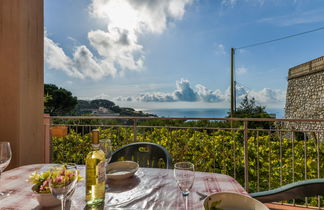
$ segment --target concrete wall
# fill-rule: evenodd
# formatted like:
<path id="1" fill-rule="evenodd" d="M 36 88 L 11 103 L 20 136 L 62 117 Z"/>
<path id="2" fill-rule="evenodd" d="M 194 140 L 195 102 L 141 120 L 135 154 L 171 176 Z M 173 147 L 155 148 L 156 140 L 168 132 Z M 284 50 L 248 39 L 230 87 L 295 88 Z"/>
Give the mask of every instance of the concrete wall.
<path id="1" fill-rule="evenodd" d="M 286 100 L 285 115 L 286 119 L 324 119 L 324 57 L 321 57 L 289 69 L 288 78 L 288 84 Z M 323 123 L 300 123 L 295 125 L 296 128 L 304 130 L 324 131 L 324 127 Z"/>
<path id="2" fill-rule="evenodd" d="M 9 141 L 12 147 L 13 157 L 9 167 L 10 168 L 25 164 L 40 163 L 44 161 L 44 139 L 43 116 L 43 72 L 44 65 L 43 52 L 44 46 L 43 41 L 44 33 L 43 0 L 1 0 L 0 3 L 0 141 Z"/>

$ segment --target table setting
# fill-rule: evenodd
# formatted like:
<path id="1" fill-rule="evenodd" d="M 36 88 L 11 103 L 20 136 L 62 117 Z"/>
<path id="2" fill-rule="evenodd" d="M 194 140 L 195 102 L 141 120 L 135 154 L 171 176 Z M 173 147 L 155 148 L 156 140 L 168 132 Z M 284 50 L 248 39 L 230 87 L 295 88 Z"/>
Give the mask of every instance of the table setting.
<path id="1" fill-rule="evenodd" d="M 91 157 L 100 157 L 104 154 L 103 163 L 104 168 L 103 193 L 96 186 L 102 187 L 102 182 L 100 170 L 101 165 L 94 167 L 100 171 L 96 175 L 96 182 L 88 181 L 90 174 L 87 161 L 91 163 L 92 159 L 86 159 L 86 165 L 76 165 L 72 163 L 60 164 L 38 164 L 22 166 L 4 172 L 1 177 L 0 191 L 4 193 L 0 194 L 0 209 L 91 209 L 186 209 L 229 210 L 237 208 L 234 204 L 241 203 L 240 207 L 247 207 L 242 210 L 269 209 L 261 203 L 251 198 L 241 185 L 233 178 L 227 175 L 194 171 L 194 164 L 189 162 L 179 162 L 174 164 L 173 169 L 151 168 L 140 167 L 135 161 L 118 161 L 109 163 L 112 155 L 112 149 L 108 140 L 98 142 L 99 153 L 92 153 Z M 11 158 L 10 144 L 6 142 L 0 142 L 0 170 L 3 171 L 9 163 Z M 99 194 L 102 193 L 102 198 L 97 199 Z M 239 202 L 229 202 L 234 199 Z"/>

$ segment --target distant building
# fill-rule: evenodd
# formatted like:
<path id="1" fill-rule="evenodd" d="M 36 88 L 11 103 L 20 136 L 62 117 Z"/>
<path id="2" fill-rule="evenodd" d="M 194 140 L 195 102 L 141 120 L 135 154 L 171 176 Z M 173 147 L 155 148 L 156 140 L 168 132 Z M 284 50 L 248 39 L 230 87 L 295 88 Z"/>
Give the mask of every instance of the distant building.
<path id="1" fill-rule="evenodd" d="M 81 109 L 81 112 L 84 113 L 89 113 L 96 116 L 118 116 L 121 114 L 117 113 L 116 113 L 112 111 L 111 110 L 104 107 L 100 107 L 97 109 Z"/>

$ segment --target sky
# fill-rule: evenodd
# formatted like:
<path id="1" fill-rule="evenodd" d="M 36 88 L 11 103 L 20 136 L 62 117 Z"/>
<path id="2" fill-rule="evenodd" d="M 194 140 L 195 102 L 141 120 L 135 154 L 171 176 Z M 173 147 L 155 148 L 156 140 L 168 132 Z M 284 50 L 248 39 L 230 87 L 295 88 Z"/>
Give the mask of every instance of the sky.
<path id="1" fill-rule="evenodd" d="M 274 39 L 319 28 L 324 26 L 324 1 L 320 0 L 162 0 L 45 0 L 45 37 L 44 41 L 45 53 L 45 83 L 55 84 L 68 90 L 80 99 L 108 99 L 121 106 L 132 107 L 136 109 L 183 108 L 229 108 L 230 66 L 230 49 L 235 47 L 235 75 L 237 86 L 237 103 L 246 95 L 255 98 L 258 104 L 271 108 L 284 108 L 288 69 L 292 67 L 324 55 L 324 29 L 288 39 L 248 48 L 238 49 L 243 46 Z"/>

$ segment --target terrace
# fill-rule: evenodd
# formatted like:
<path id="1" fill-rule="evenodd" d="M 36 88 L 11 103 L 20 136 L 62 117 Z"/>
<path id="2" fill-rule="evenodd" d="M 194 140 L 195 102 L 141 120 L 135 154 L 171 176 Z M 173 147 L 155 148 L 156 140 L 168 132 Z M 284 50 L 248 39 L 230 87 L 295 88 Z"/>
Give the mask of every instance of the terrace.
<path id="1" fill-rule="evenodd" d="M 89 131 L 98 127 L 102 129 L 102 137 L 111 139 L 114 149 L 133 142 L 151 142 L 160 144 L 169 150 L 173 158 L 173 162 L 188 160 L 194 163 L 198 171 L 227 174 L 235 178 L 250 193 L 273 189 L 297 181 L 315 178 L 323 178 L 324 157 L 323 152 L 323 131 L 315 130 L 304 130 L 296 129 L 303 123 L 324 125 L 324 120 L 285 119 L 211 118 L 152 118 L 130 117 L 62 117 L 58 116 L 52 117 L 46 116 L 44 122 L 45 133 L 49 134 L 45 140 L 47 146 L 47 161 L 63 161 L 72 159 L 76 162 L 82 163 L 86 147 L 84 142 L 89 138 Z M 279 208 L 292 207 L 323 207 L 323 200 L 319 195 L 318 197 L 299 199 L 280 203 Z M 50 130 L 57 126 L 65 126 L 67 133 L 60 137 L 50 136 Z M 76 148 L 82 145 L 83 151 L 66 148 L 69 144 Z M 269 128 L 259 128 L 256 123 L 267 123 Z M 233 128 L 226 126 L 226 122 L 232 124 Z"/>
<path id="2" fill-rule="evenodd" d="M 31 0 L 27 1 L 13 0 L 2 0 L 0 4 L 0 62 L 1 66 L 0 83 L 0 137 L 2 141 L 9 141 L 12 147 L 13 155 L 8 169 L 28 164 L 57 162 L 67 160 L 82 163 L 86 147 L 90 143 L 85 141 L 85 147 L 74 153 L 75 145 L 81 145 L 80 139 L 87 139 L 91 129 L 99 127 L 104 130 L 104 135 L 112 140 L 114 149 L 131 142 L 148 141 L 158 143 L 164 146 L 171 152 L 175 162 L 183 159 L 193 161 L 199 171 L 213 172 L 227 174 L 234 177 L 249 192 L 256 192 L 271 189 L 300 180 L 324 177 L 323 130 L 300 130 L 298 124 L 305 123 L 324 124 L 324 120 L 292 119 L 241 119 L 207 118 L 202 119 L 190 118 L 152 118 L 118 117 L 55 117 L 43 116 L 44 54 L 44 27 L 43 0 Z M 323 197 L 316 197 L 281 203 L 279 207 L 290 206 L 296 208 L 300 205 L 308 207 L 320 208 L 324 206 Z M 51 129 L 58 125 L 67 126 L 67 135 L 63 137 L 56 137 L 51 135 Z M 215 121 L 224 122 L 232 122 L 237 127 L 215 126 Z M 264 122 L 272 125 L 266 129 L 252 126 L 256 122 Z"/>

